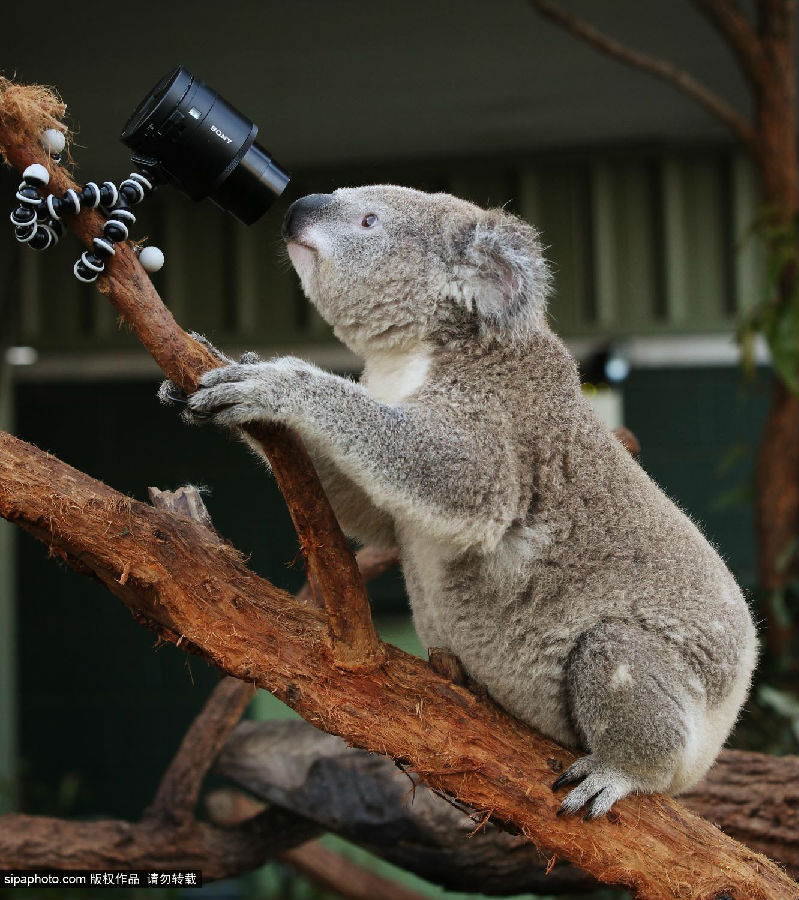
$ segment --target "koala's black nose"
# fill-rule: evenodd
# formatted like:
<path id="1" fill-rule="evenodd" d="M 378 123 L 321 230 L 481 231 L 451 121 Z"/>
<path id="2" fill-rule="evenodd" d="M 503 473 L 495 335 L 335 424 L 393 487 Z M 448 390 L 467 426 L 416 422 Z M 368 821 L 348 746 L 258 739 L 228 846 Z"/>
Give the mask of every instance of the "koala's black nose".
<path id="1" fill-rule="evenodd" d="M 302 227 L 310 216 L 329 205 L 332 201 L 332 194 L 310 194 L 295 201 L 288 209 L 285 215 L 282 226 L 282 236 L 287 240 L 297 237 Z"/>

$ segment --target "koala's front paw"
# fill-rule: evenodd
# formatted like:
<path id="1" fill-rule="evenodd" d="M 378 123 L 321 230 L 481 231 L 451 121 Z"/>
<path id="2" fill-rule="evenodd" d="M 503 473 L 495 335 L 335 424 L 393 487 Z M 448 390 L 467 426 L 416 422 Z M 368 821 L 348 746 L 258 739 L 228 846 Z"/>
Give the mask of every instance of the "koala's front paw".
<path id="1" fill-rule="evenodd" d="M 195 422 L 212 421 L 217 424 L 229 427 L 235 427 L 262 420 L 281 421 L 290 409 L 294 407 L 301 393 L 303 376 L 314 368 L 302 361 L 288 357 L 266 362 L 232 364 L 206 373 L 201 379 L 199 388 L 188 400 L 187 412 Z"/>
<path id="2" fill-rule="evenodd" d="M 166 405 L 180 408 L 181 418 L 189 424 L 199 424 L 203 419 L 194 415 L 188 407 L 188 395 L 177 384 L 170 380 L 165 380 L 160 385 L 157 394 L 159 401 Z M 217 348 L 204 336 L 196 332 L 189 332 L 189 336 L 208 349 L 216 359 L 229 365 L 234 365 L 233 360 Z M 243 365 L 253 365 L 263 362 L 256 352 L 246 352 L 240 356 L 239 363 Z"/>

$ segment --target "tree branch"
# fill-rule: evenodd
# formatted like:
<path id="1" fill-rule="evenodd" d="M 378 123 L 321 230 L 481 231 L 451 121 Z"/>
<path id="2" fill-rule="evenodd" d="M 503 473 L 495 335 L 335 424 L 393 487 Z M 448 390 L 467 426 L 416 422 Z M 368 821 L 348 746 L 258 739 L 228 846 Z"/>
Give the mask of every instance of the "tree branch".
<path id="1" fill-rule="evenodd" d="M 704 15 L 727 42 L 737 57 L 751 84 L 756 87 L 761 87 L 768 78 L 767 62 L 758 35 L 747 17 L 734 0 L 691 0 L 697 9 Z"/>
<path id="2" fill-rule="evenodd" d="M 795 27 L 797 0 L 758 0 L 757 4 L 758 18 L 758 30 L 761 36 L 770 41 L 784 41 L 795 42 L 795 34 L 790 34 Z"/>
<path id="3" fill-rule="evenodd" d="M 237 723 L 255 692 L 254 686 L 227 676 L 217 685 L 203 709 L 187 731 L 175 756 L 161 781 L 152 805 L 145 812 L 145 818 L 169 822 L 177 825 L 189 822 L 193 815 L 205 775 L 211 767 L 231 728 Z"/>
<path id="4" fill-rule="evenodd" d="M 743 847 L 664 796 L 638 796 L 622 800 L 609 818 L 588 824 L 556 816 L 558 801 L 549 786 L 555 774 L 571 762 L 573 754 L 535 733 L 485 701 L 432 672 L 425 662 L 386 645 L 386 663 L 370 672 L 338 669 L 330 651 L 324 618 L 248 570 L 240 554 L 211 531 L 188 520 L 131 500 L 16 438 L 0 433 L 0 513 L 43 541 L 75 568 L 98 578 L 136 614 L 145 618 L 168 640 L 201 653 L 226 672 L 272 692 L 316 726 L 365 749 L 403 760 L 436 790 L 518 829 L 546 852 L 570 860 L 605 883 L 628 886 L 637 896 L 702 900 L 726 892 L 735 900 L 780 900 L 799 895 L 799 887 L 767 859 Z"/>
<path id="5" fill-rule="evenodd" d="M 384 655 L 372 622 L 369 601 L 352 554 L 338 524 L 307 452 L 298 437 L 284 428 L 257 423 L 244 429 L 259 443 L 269 459 L 278 485 L 286 500 L 313 583 L 318 585 L 328 617 L 330 639 L 337 666 L 344 668 L 367 668 L 381 664 Z M 208 350 L 188 336 L 177 324 L 138 261 L 130 242 L 115 244 L 115 253 L 98 285 L 167 376 L 188 393 L 194 392 L 203 373 L 222 364 Z M 45 165 L 50 173 L 49 191 L 61 195 L 69 188 L 80 189 L 64 168 L 52 162 L 41 146 L 40 137 L 44 127 L 64 128 L 60 121 L 66 107 L 42 87 L 19 85 L 0 77 L 0 150 L 7 161 L 21 171 L 34 162 Z M 89 209 L 65 220 L 87 247 L 102 230 L 104 220 L 98 211 Z"/>
<path id="6" fill-rule="evenodd" d="M 671 84 L 696 101 L 733 131 L 746 146 L 755 157 L 758 151 L 757 133 L 749 121 L 731 105 L 685 71 L 665 60 L 647 55 L 629 48 L 597 29 L 581 18 L 566 11 L 550 0 L 531 0 L 535 8 L 543 15 L 573 35 L 580 38 L 596 49 L 624 64 L 649 73 Z"/>
<path id="7" fill-rule="evenodd" d="M 365 546 L 355 554 L 356 563 L 365 583 L 379 576 L 399 563 L 399 553 L 398 548 L 383 549 L 372 546 Z M 304 605 L 320 607 L 317 598 L 312 588 L 310 582 L 306 582 L 296 595 L 296 601 Z"/>
<path id="8" fill-rule="evenodd" d="M 244 722 L 235 727 L 217 760 L 214 771 L 261 800 L 299 814 L 403 868 L 454 891 L 468 890 L 497 895 L 534 892 L 570 894 L 598 888 L 597 881 L 560 862 L 545 876 L 549 861 L 522 837 L 510 835 L 489 824 L 465 842 L 462 837 L 475 829 L 475 817 L 443 802 L 423 785 L 416 785 L 408 802 L 409 778 L 389 761 L 346 746 L 344 742 L 298 721 Z M 726 832 L 799 873 L 796 818 L 799 807 L 799 758 L 726 750 L 701 783 L 681 799 L 693 811 L 707 816 Z M 225 822 L 239 821 L 229 811 L 235 808 L 233 791 L 214 793 L 211 807 L 220 812 L 227 797 Z M 251 808 L 242 804 L 247 815 Z"/>
<path id="9" fill-rule="evenodd" d="M 165 870 L 180 869 L 199 870 L 207 881 L 234 877 L 249 872 L 289 849 L 318 836 L 320 829 L 316 824 L 279 810 L 267 811 L 234 827 L 226 828 L 195 821 L 180 827 L 154 826 L 150 819 L 137 823 L 115 820 L 92 822 L 76 822 L 37 816 L 5 815 L 0 820 L 0 868 L 72 870 L 76 869 Z"/>

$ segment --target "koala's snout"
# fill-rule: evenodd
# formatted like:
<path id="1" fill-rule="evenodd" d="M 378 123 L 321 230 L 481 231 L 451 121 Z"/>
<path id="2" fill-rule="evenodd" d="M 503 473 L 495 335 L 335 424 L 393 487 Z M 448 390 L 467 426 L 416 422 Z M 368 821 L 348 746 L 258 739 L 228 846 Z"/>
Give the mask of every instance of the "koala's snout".
<path id="1" fill-rule="evenodd" d="M 329 205 L 333 202 L 332 194 L 310 194 L 295 201 L 288 209 L 285 215 L 282 226 L 282 233 L 284 240 L 288 241 L 297 239 L 305 225 L 309 223 L 315 214 Z"/>

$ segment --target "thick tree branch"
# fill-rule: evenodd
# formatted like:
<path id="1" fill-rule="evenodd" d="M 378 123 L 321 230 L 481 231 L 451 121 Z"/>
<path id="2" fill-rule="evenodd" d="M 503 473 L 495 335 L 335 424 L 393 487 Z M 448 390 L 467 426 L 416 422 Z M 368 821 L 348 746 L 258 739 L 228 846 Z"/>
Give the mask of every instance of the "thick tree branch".
<path id="1" fill-rule="evenodd" d="M 372 622 L 368 598 L 354 560 L 307 453 L 298 437 L 283 428 L 258 424 L 246 429 L 267 455 L 294 522 L 312 581 L 318 587 L 328 616 L 330 638 L 337 665 L 348 669 L 379 665 L 384 655 Z M 201 374 L 220 365 L 220 361 L 179 327 L 139 263 L 130 243 L 116 244 L 116 251 L 98 285 L 165 373 L 188 393 L 195 391 Z M 79 188 L 63 167 L 52 163 L 39 142 L 43 127 L 59 127 L 66 107 L 41 87 L 19 85 L 0 77 L 0 152 L 19 172 L 32 163 L 43 163 L 51 174 L 49 190 L 61 196 L 68 188 Z M 102 233 L 103 218 L 96 210 L 86 210 L 65 220 L 88 248 L 93 238 Z"/>
<path id="2" fill-rule="evenodd" d="M 464 842 L 463 836 L 475 830 L 475 818 L 442 801 L 423 785 L 417 785 L 409 799 L 409 778 L 388 760 L 347 747 L 344 742 L 298 721 L 243 722 L 232 732 L 215 765 L 215 772 L 264 801 L 297 813 L 398 865 L 449 889 L 499 895 L 533 892 L 572 894 L 597 888 L 597 882 L 570 866 L 558 863 L 547 876 L 548 861 L 528 841 L 488 825 Z M 795 874 L 799 873 L 796 818 L 799 807 L 799 759 L 725 750 L 707 777 L 681 801 L 745 843 L 779 861 Z M 212 807 L 219 813 L 227 796 L 227 810 L 234 810 L 243 797 L 215 793 Z M 239 820 L 228 811 L 223 820 L 232 823 Z M 251 814 L 252 808 L 242 802 L 242 814 Z"/>
<path id="3" fill-rule="evenodd" d="M 517 828 L 544 851 L 568 859 L 606 883 L 627 886 L 639 897 L 702 900 L 726 892 L 735 900 L 780 900 L 799 895 L 799 887 L 766 859 L 735 842 L 667 797 L 634 796 L 620 802 L 609 818 L 588 823 L 555 816 L 559 802 L 549 786 L 555 774 L 569 764 L 574 755 L 534 733 L 488 703 L 432 672 L 426 663 L 387 645 L 385 664 L 369 672 L 340 670 L 331 655 L 324 617 L 250 572 L 237 552 L 207 528 L 129 499 L 12 436 L 0 434 L 0 514 L 34 534 L 78 570 L 95 575 L 135 613 L 146 618 L 168 639 L 202 653 L 224 671 L 274 693 L 313 724 L 357 746 L 402 760 L 437 790 Z"/>
<path id="4" fill-rule="evenodd" d="M 732 106 L 684 70 L 665 60 L 635 51 L 597 29 L 581 18 L 562 9 L 559 5 L 548 0 L 532 0 L 534 7 L 543 15 L 573 35 L 580 38 L 596 49 L 624 64 L 653 75 L 671 84 L 696 101 L 733 131 L 747 147 L 755 157 L 758 151 L 757 133 L 749 121 Z"/>
<path id="5" fill-rule="evenodd" d="M 799 758 L 795 756 L 775 757 L 753 752 L 725 750 L 702 782 L 681 797 L 681 801 L 693 811 L 717 825 L 726 833 L 778 861 L 787 868 L 794 878 L 799 876 Z"/>

